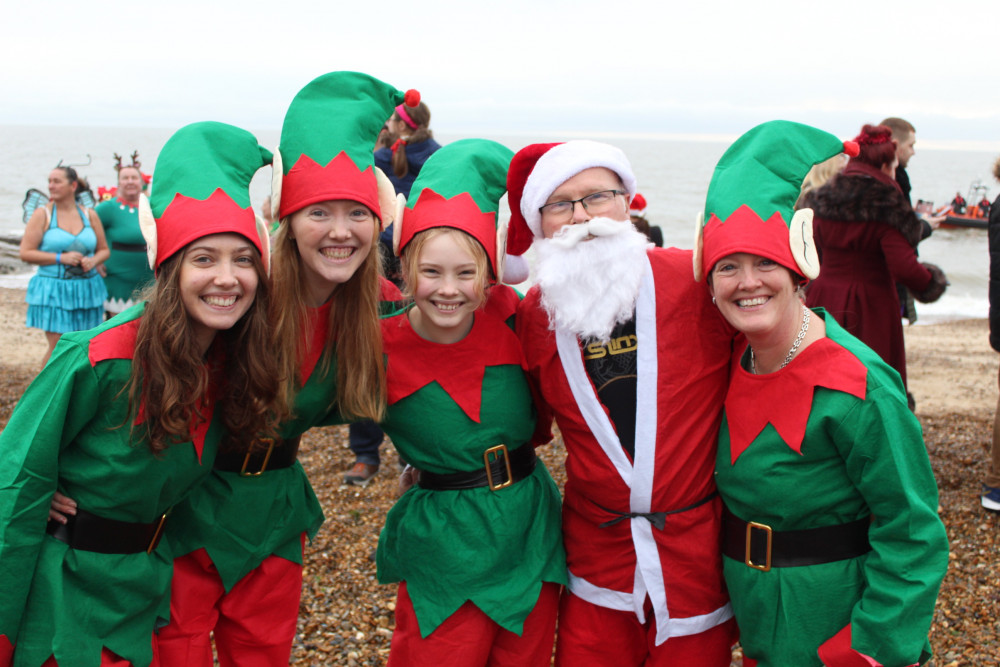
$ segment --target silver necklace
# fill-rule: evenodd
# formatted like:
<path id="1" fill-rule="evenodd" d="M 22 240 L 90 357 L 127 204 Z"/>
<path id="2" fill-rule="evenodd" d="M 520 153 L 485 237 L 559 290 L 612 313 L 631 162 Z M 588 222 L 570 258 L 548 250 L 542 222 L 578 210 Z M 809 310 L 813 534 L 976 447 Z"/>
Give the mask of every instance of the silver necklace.
<path id="1" fill-rule="evenodd" d="M 809 327 L 811 316 L 809 308 L 803 307 L 803 316 L 801 328 L 784 360 L 778 370 L 781 370 L 789 364 L 792 358 L 799 348 Z M 752 374 L 756 374 L 755 357 L 752 346 L 750 349 L 750 370 Z"/>

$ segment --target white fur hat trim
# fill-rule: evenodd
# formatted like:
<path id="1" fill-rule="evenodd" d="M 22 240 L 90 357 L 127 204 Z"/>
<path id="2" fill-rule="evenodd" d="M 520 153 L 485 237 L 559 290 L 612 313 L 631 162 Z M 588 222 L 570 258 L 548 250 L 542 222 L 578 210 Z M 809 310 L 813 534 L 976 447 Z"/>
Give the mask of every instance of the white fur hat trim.
<path id="1" fill-rule="evenodd" d="M 574 140 L 555 146 L 538 159 L 525 184 L 520 204 L 521 213 L 535 237 L 542 237 L 539 209 L 553 192 L 557 188 L 568 179 L 589 168 L 602 167 L 609 169 L 619 176 L 628 194 L 629 203 L 637 190 L 635 177 L 630 164 L 623 151 L 608 144 L 587 140 Z"/>

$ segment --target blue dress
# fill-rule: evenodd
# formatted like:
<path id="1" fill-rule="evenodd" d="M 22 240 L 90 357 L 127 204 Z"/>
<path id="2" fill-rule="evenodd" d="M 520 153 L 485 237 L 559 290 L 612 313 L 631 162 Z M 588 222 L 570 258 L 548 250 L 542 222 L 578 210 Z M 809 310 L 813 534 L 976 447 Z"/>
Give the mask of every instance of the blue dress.
<path id="1" fill-rule="evenodd" d="M 64 333 L 97 327 L 103 320 L 103 304 L 108 294 L 102 278 L 95 269 L 82 273 L 79 268 L 60 264 L 40 266 L 28 285 L 26 297 L 27 305 L 27 327 L 41 329 L 47 332 Z M 97 237 L 84 210 L 76 207 L 85 226 L 78 234 L 74 235 L 58 227 L 56 209 L 52 210 L 50 224 L 43 237 L 39 250 L 51 253 L 77 251 L 86 256 L 93 255 L 97 244 Z"/>

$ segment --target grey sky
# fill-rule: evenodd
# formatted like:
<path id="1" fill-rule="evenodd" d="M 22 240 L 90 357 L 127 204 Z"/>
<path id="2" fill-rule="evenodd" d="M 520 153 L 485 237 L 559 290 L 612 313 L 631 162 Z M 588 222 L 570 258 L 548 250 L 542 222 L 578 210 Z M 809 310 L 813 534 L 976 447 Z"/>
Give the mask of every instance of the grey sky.
<path id="1" fill-rule="evenodd" d="M 453 132 L 530 133 L 633 133 L 737 135 L 764 119 L 785 118 L 813 124 L 845 137 L 854 136 L 862 123 L 897 114 L 914 122 L 922 145 L 944 144 L 993 150 L 1000 148 L 1000 91 L 991 33 L 997 4 L 976 0 L 924 3 L 919 0 L 808 2 L 521 0 L 473 3 L 448 0 L 345 2 L 173 0 L 29 3 L 9 2 L 0 29 L 0 123 L 172 127 L 199 120 L 221 120 L 254 129 L 277 128 L 294 93 L 315 76 L 336 69 L 363 70 L 402 88 L 419 88 L 433 113 L 432 127 Z"/>

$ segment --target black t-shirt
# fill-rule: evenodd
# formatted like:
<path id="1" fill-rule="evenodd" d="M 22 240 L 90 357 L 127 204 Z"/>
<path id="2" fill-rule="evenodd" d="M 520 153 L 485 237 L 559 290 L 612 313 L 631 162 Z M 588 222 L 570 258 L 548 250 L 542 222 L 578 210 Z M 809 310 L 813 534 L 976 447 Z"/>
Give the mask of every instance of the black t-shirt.
<path id="1" fill-rule="evenodd" d="M 586 372 L 596 388 L 601 403 L 607 408 L 624 450 L 634 461 L 636 413 L 637 371 L 637 342 L 635 316 L 631 320 L 615 327 L 608 344 L 594 343 L 585 346 L 583 352 Z"/>

